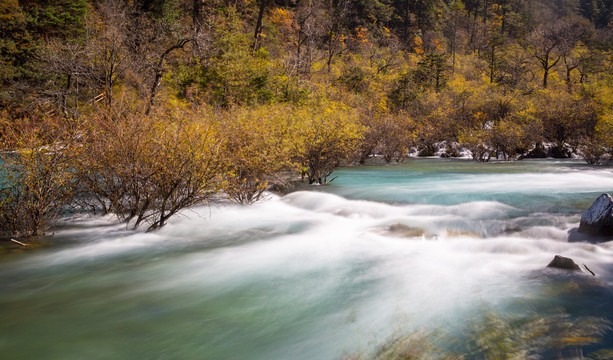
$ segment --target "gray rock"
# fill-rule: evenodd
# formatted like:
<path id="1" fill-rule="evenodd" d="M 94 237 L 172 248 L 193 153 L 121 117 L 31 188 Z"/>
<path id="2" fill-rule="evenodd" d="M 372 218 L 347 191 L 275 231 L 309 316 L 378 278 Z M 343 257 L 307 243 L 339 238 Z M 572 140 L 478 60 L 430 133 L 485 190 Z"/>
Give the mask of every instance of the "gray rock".
<path id="1" fill-rule="evenodd" d="M 601 194 L 594 202 L 591 207 L 583 212 L 578 232 L 596 236 L 613 236 L 613 198 L 608 194 Z"/>
<path id="2" fill-rule="evenodd" d="M 547 265 L 547 267 L 552 268 L 564 269 L 574 271 L 581 271 L 581 268 L 570 258 L 563 257 L 559 255 L 555 255 L 554 259 Z"/>

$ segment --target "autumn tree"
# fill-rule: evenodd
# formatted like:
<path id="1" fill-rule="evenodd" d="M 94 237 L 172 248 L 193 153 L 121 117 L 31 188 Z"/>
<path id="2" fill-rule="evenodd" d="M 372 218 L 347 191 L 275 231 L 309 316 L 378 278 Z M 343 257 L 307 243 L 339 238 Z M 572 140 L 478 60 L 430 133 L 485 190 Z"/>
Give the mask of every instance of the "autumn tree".
<path id="1" fill-rule="evenodd" d="M 529 40 L 533 55 L 537 60 L 543 72 L 543 88 L 547 88 L 549 74 L 552 68 L 556 66 L 562 57 L 572 49 L 574 48 L 577 42 L 589 35 L 589 25 L 582 20 L 577 18 L 565 18 L 560 20 L 548 22 L 541 25 L 531 33 Z"/>
<path id="2" fill-rule="evenodd" d="M 594 54 L 586 45 L 593 35 L 593 27 L 587 20 L 579 18 L 563 20 L 568 23 L 564 26 L 562 35 L 563 39 L 561 46 L 562 57 L 565 73 L 565 79 L 569 87 L 572 85 L 571 72 L 581 67 L 583 70 L 585 65 L 589 63 Z"/>
<path id="3" fill-rule="evenodd" d="M 387 163 L 394 161 L 400 163 L 407 157 L 414 142 L 414 134 L 415 126 L 412 120 L 406 112 L 401 112 L 392 114 L 386 113 L 372 114 L 365 114 L 360 117 L 360 122 L 363 127 L 362 132 L 363 136 L 360 142 L 359 149 L 361 163 L 365 163 L 367 158 L 371 155 L 378 155 Z"/>
<path id="4" fill-rule="evenodd" d="M 325 8 L 323 13 L 321 25 L 323 29 L 322 42 L 322 47 L 325 54 L 325 60 L 328 73 L 331 73 L 332 63 L 335 57 L 343 53 L 346 49 L 345 41 L 348 36 L 346 29 L 343 25 L 348 17 L 350 10 L 350 0 L 339 0 L 335 5 L 331 0 Z"/>
<path id="5" fill-rule="evenodd" d="M 224 115 L 219 124 L 224 141 L 222 147 L 224 163 L 224 178 L 223 191 L 234 201 L 241 204 L 249 204 L 260 200 L 263 196 L 264 192 L 272 186 L 283 186 L 287 181 L 286 174 L 295 169 L 292 162 L 293 156 L 292 151 L 296 124 L 293 115 L 294 109 L 289 106 L 278 106 L 272 105 L 248 110 L 244 109 L 232 111 Z"/>
<path id="6" fill-rule="evenodd" d="M 319 1 L 313 0 L 299 1 L 296 11 L 295 21 L 296 45 L 296 66 L 300 73 L 305 74 L 310 74 L 312 64 L 318 56 L 316 49 L 322 36 L 322 27 L 318 24 L 318 20 L 322 18 L 322 7 Z"/>
<path id="7" fill-rule="evenodd" d="M 548 23 L 541 26 L 531 33 L 529 41 L 533 50 L 533 55 L 537 60 L 543 71 L 543 80 L 542 82 L 543 88 L 547 88 L 548 82 L 549 72 L 559 61 L 561 57 L 560 48 L 562 41 L 560 30 L 560 24 L 556 23 Z"/>
<path id="8" fill-rule="evenodd" d="M 543 137 L 554 144 L 552 151 L 554 157 L 569 157 L 572 150 L 575 150 L 582 138 L 589 138 L 593 135 L 598 119 L 595 103 L 589 96 L 578 94 L 571 94 L 564 91 L 560 91 L 552 92 L 548 91 L 541 93 L 540 99 L 536 116 L 541 119 L 543 126 Z"/>
<path id="9" fill-rule="evenodd" d="M 309 184 L 326 184 L 331 173 L 345 161 L 350 160 L 357 152 L 358 141 L 361 137 L 361 127 L 356 123 L 352 113 L 346 106 L 336 103 L 323 103 L 312 109 L 303 108 L 294 114 L 300 119 L 295 150 L 297 161 L 301 164 L 303 175 L 307 177 Z"/>
<path id="10" fill-rule="evenodd" d="M 124 116 L 110 115 L 93 118 L 87 127 L 87 135 L 82 139 L 85 156 L 79 172 L 93 208 L 98 207 L 135 227 L 146 224 L 149 230 L 163 227 L 170 217 L 191 206 L 205 204 L 217 192 L 218 186 L 216 179 L 222 168 L 220 142 L 218 134 L 206 117 L 188 121 L 189 117 L 203 115 L 190 113 L 170 114 L 159 113 L 148 117 L 130 115 Z"/>
<path id="11" fill-rule="evenodd" d="M 376 152 L 382 156 L 386 163 L 390 163 L 394 159 L 397 163 L 401 162 L 407 157 L 414 142 L 414 126 L 411 119 L 405 114 L 400 114 L 395 116 L 387 115 L 378 121 L 375 128 L 379 137 Z"/>
<path id="12" fill-rule="evenodd" d="M 452 65 L 452 69 L 455 70 L 456 64 L 456 55 L 460 46 L 461 40 L 460 33 L 466 21 L 464 4 L 459 0 L 454 0 L 451 4 L 447 13 L 445 21 L 443 25 L 443 32 L 447 39 L 449 51 L 451 52 Z"/>
<path id="13" fill-rule="evenodd" d="M 2 146 L 4 150 L 2 157 L 2 172 L 3 180 L 0 186 L 0 232 L 2 236 L 22 238 L 28 238 L 44 235 L 59 217 L 67 212 L 77 192 L 78 184 L 74 169 L 75 163 L 81 150 L 75 140 L 77 133 L 63 127 L 63 123 L 56 118 L 49 117 L 35 118 L 7 119 L 5 112 L 2 117 Z"/>

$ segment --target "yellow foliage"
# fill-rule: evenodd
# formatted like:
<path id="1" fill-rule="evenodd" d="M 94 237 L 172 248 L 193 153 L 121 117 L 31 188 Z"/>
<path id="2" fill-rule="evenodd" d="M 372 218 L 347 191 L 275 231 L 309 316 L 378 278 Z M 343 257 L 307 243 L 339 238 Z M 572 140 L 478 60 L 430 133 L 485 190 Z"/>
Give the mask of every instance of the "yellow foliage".
<path id="1" fill-rule="evenodd" d="M 279 26 L 281 26 L 287 29 L 291 29 L 295 25 L 294 21 L 295 13 L 292 11 L 278 7 L 271 10 L 269 16 L 271 22 Z"/>
<path id="2" fill-rule="evenodd" d="M 74 167 L 82 150 L 77 144 L 75 129 L 67 128 L 60 119 L 48 116 L 36 118 L 9 119 L 3 111 L 0 115 L 0 124 L 3 148 L 15 151 L 4 151 L 1 156 L 3 180 L 0 187 L 0 235 L 15 237 L 31 237 L 42 235 L 52 224 L 53 220 L 64 211 L 63 206 L 70 203 L 75 195 L 77 185 Z"/>
<path id="3" fill-rule="evenodd" d="M 294 114 L 298 120 L 297 127 L 297 142 L 295 143 L 296 155 L 304 170 L 304 176 L 308 177 L 310 183 L 317 183 L 322 184 L 327 182 L 329 176 L 336 167 L 340 166 L 341 162 L 347 160 L 356 153 L 359 140 L 362 138 L 362 127 L 357 121 L 357 114 L 354 110 L 341 103 L 326 101 L 322 101 L 308 107 L 298 108 Z"/>
<path id="4" fill-rule="evenodd" d="M 128 115 L 111 117 L 100 115 L 89 119 L 82 141 L 84 156 L 77 169 L 82 183 L 92 195 L 92 199 L 103 212 L 112 213 L 125 222 L 133 221 L 134 228 L 146 222 L 151 230 L 164 226 L 168 218 L 187 207 L 203 203 L 219 189 L 215 179 L 220 169 L 219 134 L 211 123 L 209 114 L 188 112 L 176 108 L 174 112 L 156 113 L 149 116 Z"/>
<path id="5" fill-rule="evenodd" d="M 239 203 L 249 203 L 259 200 L 270 184 L 281 184 L 284 179 L 278 174 L 292 168 L 294 126 L 293 108 L 286 105 L 270 105 L 250 109 L 246 108 L 237 109 L 223 114 L 220 124 L 220 130 L 224 138 L 224 153 L 225 163 L 224 190 L 232 199 Z"/>

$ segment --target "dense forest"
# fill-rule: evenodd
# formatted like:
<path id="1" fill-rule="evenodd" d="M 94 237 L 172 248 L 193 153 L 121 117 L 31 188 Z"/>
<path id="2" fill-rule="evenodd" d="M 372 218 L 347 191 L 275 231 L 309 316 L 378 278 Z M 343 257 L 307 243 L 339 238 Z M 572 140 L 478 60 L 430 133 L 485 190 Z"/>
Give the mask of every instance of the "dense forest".
<path id="1" fill-rule="evenodd" d="M 613 151 L 613 2 L 603 0 L 90 0 L 0 0 L 0 128 L 3 151 L 3 181 L 0 196 L 0 227 L 4 236 L 27 237 L 42 234 L 57 216 L 69 210 L 111 214 L 135 227 L 158 228 L 183 208 L 227 198 L 245 205 L 258 200 L 267 189 L 287 187 L 289 182 L 301 177 L 309 183 L 325 183 L 338 165 L 364 163 L 374 155 L 390 163 L 414 155 L 455 157 L 466 149 L 476 161 L 514 160 L 526 157 L 582 157 L 590 164 L 604 163 Z"/>

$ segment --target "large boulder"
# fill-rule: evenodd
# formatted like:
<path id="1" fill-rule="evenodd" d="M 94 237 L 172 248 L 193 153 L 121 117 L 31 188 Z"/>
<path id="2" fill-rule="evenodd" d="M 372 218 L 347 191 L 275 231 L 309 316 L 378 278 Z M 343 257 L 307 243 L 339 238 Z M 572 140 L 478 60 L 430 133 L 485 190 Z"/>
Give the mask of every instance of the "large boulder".
<path id="1" fill-rule="evenodd" d="M 609 237 L 613 236 L 613 198 L 608 194 L 601 194 L 594 202 L 590 208 L 584 211 L 582 215 L 578 232 L 595 236 L 602 236 Z"/>
<path id="2" fill-rule="evenodd" d="M 559 255 L 555 255 L 554 259 L 546 266 L 550 268 L 555 268 L 568 270 L 575 271 L 581 271 L 581 269 L 571 258 L 567 258 Z"/>

